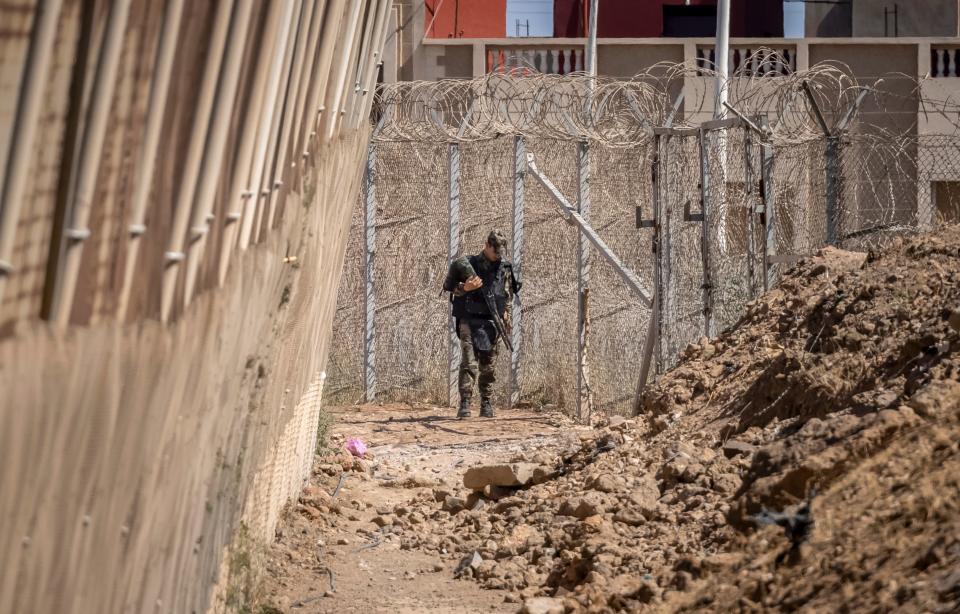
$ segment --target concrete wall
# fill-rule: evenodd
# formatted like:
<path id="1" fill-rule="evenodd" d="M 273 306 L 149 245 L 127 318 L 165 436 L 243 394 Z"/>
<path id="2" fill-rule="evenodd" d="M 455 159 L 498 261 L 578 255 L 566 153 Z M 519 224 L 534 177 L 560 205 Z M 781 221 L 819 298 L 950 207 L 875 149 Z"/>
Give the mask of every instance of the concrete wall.
<path id="1" fill-rule="evenodd" d="M 806 3 L 805 33 L 809 37 L 937 37 L 958 36 L 960 32 L 958 21 L 958 0 L 928 0 L 909 2 L 886 0 L 853 0 L 847 3 Z M 893 14 L 894 7 L 897 12 Z"/>
<path id="2" fill-rule="evenodd" d="M 117 21 L 117 55 L 108 54 L 104 36 L 123 3 L 64 0 L 58 15 L 55 2 L 44 3 L 52 30 L 38 27 L 36 3 L 0 4 L 0 144 L 6 160 L 25 159 L 25 172 L 1 174 L 0 257 L 12 265 L 0 274 L 0 575 L 0 612 L 162 612 L 247 611 L 236 573 L 247 574 L 255 545 L 270 539 L 281 507 L 297 493 L 312 464 L 326 359 L 346 238 L 368 141 L 371 94 L 354 91 L 356 70 L 370 76 L 380 41 L 374 19 L 387 4 L 362 2 L 355 17 L 335 10 L 337 1 L 284 3 L 188 1 L 169 38 L 162 33 L 176 1 L 132 0 L 126 20 Z M 169 90 L 161 96 L 158 56 L 165 38 L 173 49 Z M 70 271 L 56 255 L 58 247 L 79 255 L 74 295 L 61 293 Z M 146 185 L 144 226 L 133 232 L 137 186 Z M 44 48 L 49 40 L 47 60 L 27 70 L 28 47 Z M 147 165 L 150 125 L 157 125 L 156 166 Z M 233 231 L 246 224 L 259 225 L 245 243 Z M 117 71 L 110 80 L 95 76 L 112 58 Z M 29 91 L 38 91 L 39 114 L 28 114 Z M 197 267 L 193 293 L 186 289 L 191 262 Z M 63 301 L 44 310 L 50 289 Z M 273 91 L 279 101 L 271 111 L 264 93 Z M 219 62 L 216 41 L 222 39 L 227 60 Z M 120 309 L 125 286 L 130 291 L 127 310 Z M 78 217 L 81 205 L 90 208 L 86 223 Z M 184 257 L 170 250 L 182 241 Z M 201 101 L 210 96 L 209 119 Z M 35 126 L 33 139 L 22 127 Z M 94 120 L 101 107 L 106 121 Z"/>

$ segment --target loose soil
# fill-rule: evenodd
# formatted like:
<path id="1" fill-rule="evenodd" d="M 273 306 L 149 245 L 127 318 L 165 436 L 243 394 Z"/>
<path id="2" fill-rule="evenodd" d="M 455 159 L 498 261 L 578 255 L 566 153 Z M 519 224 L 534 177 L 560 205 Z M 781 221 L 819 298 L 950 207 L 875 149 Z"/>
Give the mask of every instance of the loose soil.
<path id="1" fill-rule="evenodd" d="M 929 235 L 896 241 L 879 252 L 863 254 L 827 249 L 799 264 L 777 288 L 750 304 L 742 321 L 715 339 L 703 339 L 687 348 L 679 365 L 646 391 L 638 419 L 612 417 L 593 427 L 577 427 L 559 415 L 501 411 L 495 420 L 454 421 L 450 410 L 393 406 L 338 410 L 334 445 L 341 446 L 344 437 L 359 436 L 372 445 L 370 458 L 319 457 L 314 476 L 299 503 L 289 509 L 270 555 L 268 592 L 281 611 L 539 612 L 608 611 L 960 611 L 960 269 L 960 229 L 953 227 Z M 540 478 L 520 488 L 487 489 L 486 497 L 468 496 L 461 479 L 470 466 L 521 460 L 538 465 Z M 342 474 L 348 476 L 336 499 L 330 500 Z M 329 593 L 329 568 L 338 586 Z"/>

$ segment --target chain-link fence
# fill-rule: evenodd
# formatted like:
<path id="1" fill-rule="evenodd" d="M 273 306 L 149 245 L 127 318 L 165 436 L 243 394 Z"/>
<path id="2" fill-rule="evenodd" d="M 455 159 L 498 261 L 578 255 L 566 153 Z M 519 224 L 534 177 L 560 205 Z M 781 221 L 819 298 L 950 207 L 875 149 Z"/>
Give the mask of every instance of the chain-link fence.
<path id="1" fill-rule="evenodd" d="M 858 117 L 858 109 L 868 93 L 874 103 L 894 95 L 855 84 L 841 69 L 823 66 L 785 77 L 739 76 L 731 80 L 728 119 L 703 121 L 708 99 L 677 98 L 676 80 L 688 74 L 681 67 L 663 67 L 625 83 L 586 77 L 492 75 L 475 81 L 403 84 L 383 92 L 366 183 L 348 252 L 336 336 L 344 340 L 331 356 L 331 404 L 376 399 L 453 403 L 459 349 L 451 340 L 449 303 L 440 286 L 451 258 L 480 251 L 486 234 L 496 227 L 512 238 L 513 259 L 524 280 L 514 354 L 498 361 L 499 402 L 561 406 L 579 412 L 627 413 L 632 407 L 647 351 L 655 374 L 673 365 L 684 346 L 736 324 L 747 303 L 775 283 L 780 273 L 826 244 L 863 249 L 894 233 L 923 228 L 958 207 L 960 162 L 954 134 L 933 138 L 895 132 Z M 606 246 L 598 249 L 586 242 L 587 231 L 570 217 L 568 207 L 579 210 L 588 227 Z M 644 297 L 623 281 L 624 268 L 650 292 Z M 553 183 L 556 193 L 530 178 L 533 172 Z"/>

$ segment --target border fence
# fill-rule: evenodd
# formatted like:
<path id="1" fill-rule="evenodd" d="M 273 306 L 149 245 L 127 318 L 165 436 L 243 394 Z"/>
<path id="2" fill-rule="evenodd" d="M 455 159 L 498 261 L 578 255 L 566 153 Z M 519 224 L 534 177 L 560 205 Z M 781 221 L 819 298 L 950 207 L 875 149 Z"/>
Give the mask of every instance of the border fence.
<path id="1" fill-rule="evenodd" d="M 825 245 L 856 249 L 879 244 L 888 236 L 932 226 L 936 213 L 957 207 L 931 195 L 931 181 L 960 175 L 955 102 L 922 98 L 918 82 L 898 74 L 867 85 L 858 84 L 841 65 L 821 65 L 796 73 L 775 52 L 760 51 L 725 83 L 729 102 L 715 120 L 713 84 L 700 66 L 658 65 L 626 82 L 579 75 L 559 77 L 520 68 L 469 81 L 414 82 L 389 86 L 381 92 L 362 193 L 347 253 L 330 360 L 327 402 L 398 400 L 453 404 L 459 349 L 440 286 L 450 260 L 480 249 L 487 232 L 495 226 L 511 236 L 512 259 L 523 280 L 510 359 L 497 362 L 502 404 L 559 405 L 588 420 L 591 412 L 629 413 L 647 377 L 668 370 L 686 344 L 717 334 L 737 321 L 748 302 L 773 285 L 786 268 Z M 947 129 L 936 135 L 919 134 L 916 104 L 943 119 Z"/>

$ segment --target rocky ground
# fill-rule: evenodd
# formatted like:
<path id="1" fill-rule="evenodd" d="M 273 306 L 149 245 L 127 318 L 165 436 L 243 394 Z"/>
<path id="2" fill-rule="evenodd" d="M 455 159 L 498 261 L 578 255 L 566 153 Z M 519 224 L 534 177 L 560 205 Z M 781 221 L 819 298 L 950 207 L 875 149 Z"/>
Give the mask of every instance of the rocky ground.
<path id="1" fill-rule="evenodd" d="M 858 254 L 829 249 L 799 264 L 778 288 L 754 302 L 741 322 L 717 338 L 688 347 L 680 364 L 646 392 L 639 419 L 612 418 L 594 428 L 575 427 L 556 415 L 502 413 L 494 422 L 423 421 L 389 448 L 374 446 L 370 459 L 320 458 L 315 477 L 298 505 L 291 509 L 271 556 L 270 593 L 281 610 L 310 611 L 299 599 L 307 580 L 318 594 L 326 593 L 324 570 L 343 563 L 338 591 L 312 601 L 316 611 L 348 611 L 358 603 L 369 611 L 649 611 L 811 610 L 948 612 L 960 609 L 960 261 L 960 228 L 948 228 L 936 234 L 900 241 L 878 253 Z M 370 593 L 350 575 L 359 555 L 340 556 L 332 544 L 341 542 L 389 562 L 394 585 L 369 578 Z M 369 420 L 406 419 L 417 411 L 391 408 Z M 357 487 L 330 498 L 345 470 Z M 357 425 L 340 422 L 338 436 L 357 431 Z M 378 595 L 369 605 L 362 595 Z"/>

